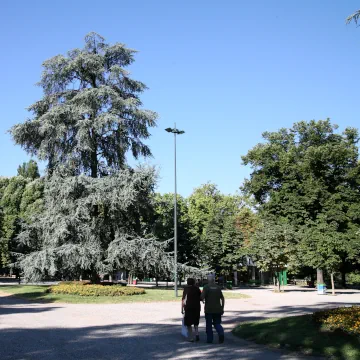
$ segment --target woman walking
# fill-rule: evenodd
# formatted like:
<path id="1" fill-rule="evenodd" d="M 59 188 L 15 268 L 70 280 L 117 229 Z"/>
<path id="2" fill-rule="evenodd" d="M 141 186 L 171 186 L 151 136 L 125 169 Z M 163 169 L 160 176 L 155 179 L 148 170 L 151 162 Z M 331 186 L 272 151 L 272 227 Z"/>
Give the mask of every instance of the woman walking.
<path id="1" fill-rule="evenodd" d="M 192 329 L 192 325 L 194 324 L 195 336 L 196 341 L 199 341 L 199 337 L 198 328 L 200 317 L 201 307 L 200 303 L 201 299 L 201 292 L 199 288 L 195 284 L 195 280 L 190 277 L 187 281 L 187 285 L 184 289 L 182 299 L 181 309 L 183 315 L 185 309 L 184 323 L 188 330 L 188 335 L 189 341 L 193 342 L 194 340 Z"/>

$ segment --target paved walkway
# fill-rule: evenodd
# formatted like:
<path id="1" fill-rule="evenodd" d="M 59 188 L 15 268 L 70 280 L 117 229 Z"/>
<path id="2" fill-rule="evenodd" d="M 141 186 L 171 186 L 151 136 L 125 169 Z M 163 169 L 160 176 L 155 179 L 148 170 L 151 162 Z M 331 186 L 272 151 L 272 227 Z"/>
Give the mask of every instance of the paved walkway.
<path id="1" fill-rule="evenodd" d="M 270 289 L 249 289 L 240 291 L 253 297 L 249 299 L 227 300 L 224 321 L 226 332 L 226 344 L 204 344 L 205 336 L 204 321 L 201 322 L 201 343 L 189 343 L 183 340 L 180 334 L 180 326 L 181 316 L 179 303 L 144 303 L 122 304 L 46 304 L 32 303 L 9 296 L 0 295 L 0 360 L 69 360 L 76 359 L 83 360 L 104 359 L 108 360 L 155 359 L 161 360 L 174 359 L 222 359 L 227 360 L 234 359 L 265 360 L 286 359 L 301 359 L 300 355 L 288 355 L 278 351 L 271 351 L 264 348 L 233 337 L 230 332 L 235 324 L 244 320 L 303 314 L 319 308 L 349 304 L 360 304 L 360 291 L 345 291 L 337 297 L 316 295 L 315 291 L 305 291 L 299 288 L 295 288 L 282 294 L 273 294 Z"/>

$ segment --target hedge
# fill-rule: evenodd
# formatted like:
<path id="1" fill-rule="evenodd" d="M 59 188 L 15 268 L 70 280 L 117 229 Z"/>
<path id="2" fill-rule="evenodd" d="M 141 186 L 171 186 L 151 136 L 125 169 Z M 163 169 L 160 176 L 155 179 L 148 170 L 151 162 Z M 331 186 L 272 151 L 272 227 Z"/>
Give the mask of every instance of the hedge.
<path id="1" fill-rule="evenodd" d="M 89 280 L 84 280 L 80 281 L 62 281 L 58 284 L 61 285 L 90 285 L 91 283 L 91 281 Z"/>
<path id="2" fill-rule="evenodd" d="M 47 290 L 49 293 L 58 294 L 76 295 L 83 296 L 123 296 L 138 295 L 145 294 L 145 290 L 140 288 L 132 287 L 125 287 L 118 285 L 109 286 L 95 285 L 85 285 L 87 286 L 76 284 L 61 284 L 52 286 Z"/>

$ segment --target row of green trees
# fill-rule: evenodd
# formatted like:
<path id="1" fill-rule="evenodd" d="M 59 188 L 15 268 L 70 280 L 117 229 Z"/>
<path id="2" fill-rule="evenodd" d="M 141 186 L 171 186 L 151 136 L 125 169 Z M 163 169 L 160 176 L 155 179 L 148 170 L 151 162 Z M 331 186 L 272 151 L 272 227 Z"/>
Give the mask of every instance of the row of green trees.
<path id="1" fill-rule="evenodd" d="M 192 267 L 214 269 L 223 274 L 228 275 L 241 268 L 245 256 L 251 256 L 262 270 L 276 272 L 288 268 L 294 273 L 307 268 L 311 274 L 317 268 L 326 270 L 330 274 L 341 273 L 344 285 L 346 274 L 358 268 L 360 253 L 359 231 L 360 227 L 360 173 L 357 144 L 359 139 L 357 130 L 348 128 L 340 135 L 329 120 L 296 123 L 291 129 L 283 129 L 274 133 L 264 133 L 265 142 L 250 150 L 243 160 L 254 168 L 250 179 L 244 183 L 242 195 L 222 195 L 214 184 L 207 184 L 197 188 L 187 199 L 178 195 L 178 224 L 179 262 Z M 11 257 L 10 253 L 32 252 L 37 245 L 19 241 L 24 234 L 22 230 L 39 214 L 48 230 L 52 219 L 43 217 L 44 199 L 44 185 L 46 185 L 56 220 L 53 231 L 60 232 L 62 227 L 68 232 L 67 222 L 74 221 L 79 210 L 80 202 L 74 206 L 74 212 L 69 212 L 70 206 L 81 198 L 91 178 L 63 177 L 39 178 L 37 166 L 33 160 L 19 167 L 18 176 L 11 178 L 2 178 L 0 183 L 1 225 L 2 238 L 1 249 L 3 265 L 16 261 L 16 256 Z M 133 234 L 142 234 L 149 238 L 155 237 L 163 245 L 163 249 L 170 255 L 163 269 L 153 270 L 149 264 L 147 271 L 157 276 L 168 277 L 171 272 L 171 259 L 173 228 L 174 194 L 157 194 L 153 192 L 155 177 L 148 168 L 149 181 L 146 192 L 138 199 L 140 207 L 125 208 L 127 228 L 131 228 Z M 105 201 L 107 190 L 114 190 L 111 183 L 101 194 L 103 182 L 96 185 L 92 195 Z M 80 258 L 77 253 L 76 260 L 65 251 L 63 261 L 70 259 L 67 266 L 70 270 Z M 148 262 L 140 259 L 133 270 L 138 271 Z M 109 258 L 114 258 L 115 248 L 112 243 Z M 84 217 L 82 213 L 82 218 L 75 220 L 85 228 Z M 68 236 L 67 245 L 72 244 L 74 235 Z M 129 244 L 125 242 L 120 248 L 124 253 Z M 29 257 L 29 265 L 32 272 L 33 257 Z M 62 184 L 62 192 L 58 193 L 58 183 Z M 89 189 L 86 194 L 86 202 L 91 194 Z M 81 261 L 88 261 L 88 252 Z M 109 201 L 114 199 L 114 192 L 111 192 Z M 98 264 L 97 270 L 107 271 Z M 134 253 L 127 261 L 134 261 Z M 66 213 L 60 207 L 65 203 Z M 254 199 L 250 205 L 249 196 Z M 71 188 L 65 191 L 66 185 Z"/>
<path id="2" fill-rule="evenodd" d="M 180 262 L 189 264 L 195 267 L 214 270 L 224 275 L 229 275 L 240 268 L 245 255 L 245 245 L 250 234 L 254 231 L 257 220 L 257 216 L 252 210 L 248 199 L 239 195 L 225 195 L 220 192 L 215 184 L 208 183 L 194 190 L 188 198 L 184 198 L 178 195 L 177 201 L 178 205 L 178 246 Z M 157 194 L 154 202 L 155 216 L 152 222 L 155 236 L 161 240 L 173 237 L 174 194 Z"/>
<path id="3" fill-rule="evenodd" d="M 76 267 L 87 269 L 82 263 L 92 264 L 90 249 L 95 246 L 93 239 L 88 243 L 80 243 L 76 253 L 71 255 L 78 243 L 75 239 L 85 235 L 77 233 L 76 227 L 72 224 L 72 233 L 69 233 L 69 225 L 75 222 L 81 225 L 82 232 L 91 230 L 91 224 L 86 224 L 86 218 L 91 219 L 90 213 L 84 214 L 86 206 L 84 202 L 91 201 L 90 197 L 95 196 L 100 199 L 102 209 L 107 201 L 121 201 L 111 183 L 102 191 L 103 182 L 96 182 L 92 195 L 89 188 L 92 181 L 89 177 L 77 178 L 60 178 L 56 175 L 39 178 L 36 162 L 32 161 L 19 168 L 19 175 L 11 178 L 1 178 L 0 202 L 2 211 L 1 231 L 3 235 L 0 248 L 2 267 L 6 267 L 10 263 L 15 263 L 27 253 L 22 263 L 34 275 L 37 270 L 34 265 L 39 261 L 45 275 L 47 266 L 61 257 L 61 273 L 58 273 L 58 267 L 53 263 L 52 276 L 74 276 L 87 275 L 80 270 L 73 272 Z M 207 269 L 215 269 L 224 274 L 228 274 L 237 269 L 244 255 L 244 237 L 240 226 L 242 221 L 248 221 L 252 227 L 257 219 L 249 205 L 240 195 L 233 196 L 221 194 L 216 185 L 208 183 L 198 188 L 187 198 L 178 195 L 178 259 L 180 264 L 184 264 L 188 267 Z M 133 236 L 142 234 L 148 241 L 142 245 L 149 248 L 154 245 L 151 240 L 156 239 L 162 246 L 159 255 L 163 258 L 156 260 L 162 268 L 154 269 L 155 258 L 137 259 L 136 251 L 141 255 L 145 249 L 139 250 L 137 245 L 130 251 L 129 243 L 137 241 L 129 238 L 121 244 L 110 241 L 107 257 L 120 267 L 125 266 L 135 272 L 166 278 L 171 277 L 172 265 L 171 255 L 173 250 L 173 234 L 174 194 L 156 194 L 152 191 L 154 178 L 149 168 L 150 190 L 138 200 L 141 207 L 124 207 L 122 222 L 126 222 Z M 55 234 L 61 239 L 68 235 L 59 254 L 52 253 L 53 260 L 46 258 L 40 262 L 38 250 L 42 250 L 42 244 L 38 242 L 40 235 L 36 232 L 45 229 L 51 236 L 51 242 L 46 251 L 54 250 L 53 243 Z M 98 216 L 109 223 L 113 222 L 109 210 L 101 209 Z M 131 256 L 118 262 L 115 256 L 121 256 L 118 251 L 125 253 L 132 251 Z M 112 271 L 110 267 L 99 264 L 95 266 L 98 272 Z M 36 176 L 20 170 L 25 167 L 36 168 Z M 97 225 L 101 233 L 105 228 L 105 224 L 99 224 L 99 219 Z M 80 247 L 87 247 L 88 253 L 82 254 Z M 57 183 L 61 183 L 62 190 L 60 193 Z M 106 232 L 101 237 L 104 242 Z M 122 171 L 123 177 L 128 171 Z M 154 247 L 151 256 L 156 252 Z"/>

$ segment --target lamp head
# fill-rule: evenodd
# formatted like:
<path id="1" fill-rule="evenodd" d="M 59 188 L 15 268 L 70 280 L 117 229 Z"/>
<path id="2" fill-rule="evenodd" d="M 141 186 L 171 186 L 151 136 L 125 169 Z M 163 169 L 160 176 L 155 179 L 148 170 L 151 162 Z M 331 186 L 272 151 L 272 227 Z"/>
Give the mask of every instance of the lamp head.
<path id="1" fill-rule="evenodd" d="M 179 130 L 175 128 L 166 128 L 165 131 L 167 131 L 167 132 L 175 134 L 180 135 L 185 133 L 185 131 Z"/>

